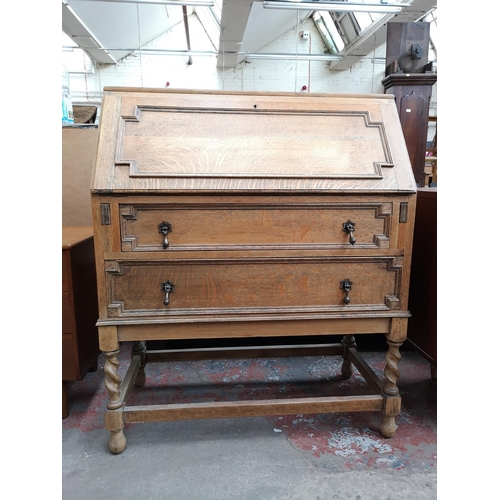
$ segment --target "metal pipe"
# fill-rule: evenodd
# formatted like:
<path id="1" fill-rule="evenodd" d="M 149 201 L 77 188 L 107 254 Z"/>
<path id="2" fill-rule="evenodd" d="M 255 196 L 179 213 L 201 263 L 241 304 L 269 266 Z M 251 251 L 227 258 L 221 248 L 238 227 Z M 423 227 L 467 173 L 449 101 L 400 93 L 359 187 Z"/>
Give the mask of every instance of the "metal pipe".
<path id="1" fill-rule="evenodd" d="M 355 2 L 333 1 L 317 2 L 313 1 L 305 2 L 301 1 L 271 0 L 263 0 L 263 8 L 289 10 L 305 10 L 313 12 L 318 11 L 349 12 L 354 12 L 391 13 L 399 13 L 406 7 L 412 5 L 408 3 L 394 3 L 396 4 Z"/>
<path id="2" fill-rule="evenodd" d="M 345 56 L 329 54 L 320 54 L 298 53 L 294 54 L 278 53 L 263 53 L 237 52 L 236 54 L 245 56 L 246 59 L 265 59 L 270 60 L 274 59 L 283 60 L 299 60 L 336 61 L 343 60 Z M 146 55 L 186 56 L 214 56 L 224 54 L 223 52 L 213 51 L 180 50 L 158 49 L 147 49 L 141 48 L 140 51 Z M 128 52 L 132 53 L 137 51 L 140 49 L 134 48 L 93 48 L 93 50 L 115 51 Z"/>
<path id="3" fill-rule="evenodd" d="M 187 7 L 185 6 L 182 7 L 184 23 L 185 31 L 186 35 L 187 47 L 190 52 L 191 48 L 190 41 L 188 20 Z M 188 61 L 188 65 L 191 65 L 193 61 L 191 56 L 189 56 Z"/>

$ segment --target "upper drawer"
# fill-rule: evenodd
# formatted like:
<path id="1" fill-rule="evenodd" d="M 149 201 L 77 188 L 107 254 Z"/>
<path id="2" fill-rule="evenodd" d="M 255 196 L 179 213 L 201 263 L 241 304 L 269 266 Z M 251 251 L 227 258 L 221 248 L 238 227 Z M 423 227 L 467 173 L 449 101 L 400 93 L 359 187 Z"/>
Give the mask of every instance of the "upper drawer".
<path id="1" fill-rule="evenodd" d="M 333 203 L 274 205 L 254 205 L 202 204 L 196 205 L 120 204 L 121 238 L 121 251 L 224 250 L 286 249 L 301 248 L 390 248 L 391 217 L 393 210 L 392 202 L 339 202 Z"/>

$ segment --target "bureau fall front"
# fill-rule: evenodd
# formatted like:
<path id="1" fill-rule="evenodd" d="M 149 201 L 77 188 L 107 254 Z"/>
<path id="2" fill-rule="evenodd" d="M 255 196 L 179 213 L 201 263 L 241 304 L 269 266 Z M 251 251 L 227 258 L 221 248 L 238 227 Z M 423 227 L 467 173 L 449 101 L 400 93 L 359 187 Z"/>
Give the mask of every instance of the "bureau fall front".
<path id="1" fill-rule="evenodd" d="M 106 427 L 110 432 L 109 451 L 120 454 L 126 447 L 124 424 L 131 422 L 351 411 L 381 411 L 381 435 L 393 437 L 402 401 L 397 388 L 399 352 L 407 331 L 409 276 L 416 197 L 416 188 L 393 96 L 196 91 L 120 88 L 106 88 L 102 106 L 98 146 L 91 187 L 99 303 L 99 343 L 105 358 L 105 384 L 108 392 Z M 233 358 L 329 354 L 343 356 L 342 376 L 350 377 L 354 366 L 370 385 L 371 393 L 363 395 L 177 404 L 126 405 L 130 391 L 147 383 L 147 363 L 200 358 L 204 355 Z M 330 344 L 210 350 L 204 353 L 147 350 L 146 341 L 244 338 L 283 337 L 342 335 L 342 343 Z M 355 334 L 383 334 L 387 341 L 385 377 L 379 378 L 356 351 Z M 123 379 L 118 373 L 120 342 L 133 342 L 131 362 Z"/>

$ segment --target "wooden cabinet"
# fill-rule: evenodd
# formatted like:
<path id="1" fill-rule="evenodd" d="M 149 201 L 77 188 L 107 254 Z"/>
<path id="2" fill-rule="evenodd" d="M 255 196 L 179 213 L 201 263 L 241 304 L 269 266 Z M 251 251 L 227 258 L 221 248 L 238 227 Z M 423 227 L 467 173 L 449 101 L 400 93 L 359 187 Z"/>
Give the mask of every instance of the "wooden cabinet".
<path id="1" fill-rule="evenodd" d="M 125 448 L 124 423 L 179 419 L 347 411 L 382 411 L 381 435 L 393 436 L 401 399 L 397 388 L 399 348 L 406 337 L 408 297 L 416 186 L 393 96 L 267 93 L 106 88 L 103 101 L 99 141 L 92 185 L 92 195 L 99 302 L 99 340 L 104 355 L 107 395 L 106 427 L 110 432 L 109 451 L 120 454 Z M 316 354 L 337 354 L 343 356 L 342 375 L 349 378 L 354 364 L 375 392 L 361 396 L 276 400 L 130 406 L 126 399 L 133 385 L 144 385 L 148 361 L 201 358 L 190 350 L 157 352 L 147 349 L 145 341 L 323 336 L 343 335 L 342 343 L 317 346 L 209 351 L 212 356 L 243 357 Z M 357 352 L 354 334 L 385 334 L 388 346 L 384 379 L 379 379 Z M 132 358 L 124 379 L 117 374 L 120 342 L 133 341 Z"/>
<path id="2" fill-rule="evenodd" d="M 387 93 L 394 95 L 412 166 L 417 185 L 421 187 L 425 185 L 426 176 L 425 167 L 430 100 L 432 95 L 432 87 L 437 80 L 437 74 L 433 73 L 408 74 L 404 73 L 396 73 L 387 76 L 382 82 Z"/>
<path id="3" fill-rule="evenodd" d="M 432 72 L 432 63 L 428 62 L 430 35 L 430 22 L 392 22 L 387 24 L 386 59 L 386 76 L 382 82 L 386 93 L 394 96 L 417 186 L 421 187 L 428 184 L 428 176 L 426 170 L 426 155 L 429 109 L 433 86 L 437 80 L 437 73 Z"/>
<path id="4" fill-rule="evenodd" d="M 412 313 L 408 327 L 408 341 L 431 363 L 431 374 L 435 379 L 437 368 L 437 188 L 418 188 L 412 264 L 412 277 L 410 289 L 409 302 Z"/>
<path id="5" fill-rule="evenodd" d="M 98 314 L 93 232 L 92 226 L 63 226 L 62 231 L 62 392 L 63 419 L 69 415 L 66 386 L 66 381 L 82 381 L 88 371 L 97 369 L 97 362 L 99 353 L 98 334 L 96 325 Z"/>

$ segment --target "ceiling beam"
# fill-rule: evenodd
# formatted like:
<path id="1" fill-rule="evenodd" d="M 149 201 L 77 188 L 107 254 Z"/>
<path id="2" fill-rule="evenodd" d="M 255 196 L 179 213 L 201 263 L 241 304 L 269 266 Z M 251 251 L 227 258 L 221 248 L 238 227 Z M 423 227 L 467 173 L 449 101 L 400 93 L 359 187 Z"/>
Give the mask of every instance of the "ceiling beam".
<path id="1" fill-rule="evenodd" d="M 63 31 L 93 58 L 98 63 L 114 64 L 130 54 L 130 51 L 116 50 L 105 50 L 109 47 L 133 47 L 139 49 L 167 31 L 183 19 L 182 2 L 174 6 L 164 5 L 167 0 L 125 1 L 62 0 L 63 8 Z M 190 13 L 193 7 L 186 7 Z"/>
<path id="2" fill-rule="evenodd" d="M 101 63 L 114 64 L 117 62 L 110 54 L 103 50 L 103 46 L 92 32 L 75 12 L 64 0 L 62 3 L 62 31 L 76 43 L 78 47 L 84 50 L 96 61 Z"/>
<path id="3" fill-rule="evenodd" d="M 253 0 L 233 0 L 223 2 L 221 18 L 221 28 L 220 33 L 217 63 L 217 67 L 222 68 L 235 67 L 244 57 L 238 54 L 241 50 L 241 46 L 252 7 Z"/>
<path id="4" fill-rule="evenodd" d="M 435 0 L 412 0 L 411 5 L 398 14 L 389 14 L 385 16 L 371 26 L 356 39 L 339 52 L 339 55 L 344 56 L 343 60 L 333 61 L 330 64 L 330 70 L 345 70 L 350 68 L 356 63 L 386 43 L 387 33 L 386 23 L 391 22 L 415 22 L 437 5 Z"/>

